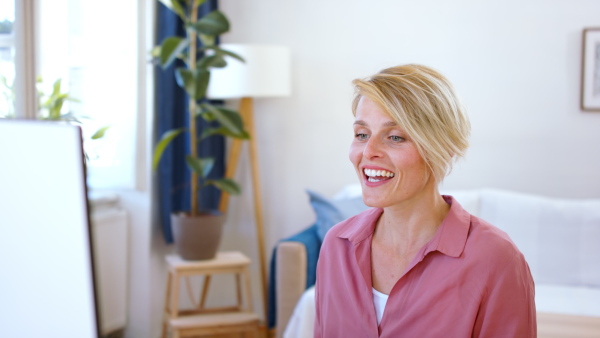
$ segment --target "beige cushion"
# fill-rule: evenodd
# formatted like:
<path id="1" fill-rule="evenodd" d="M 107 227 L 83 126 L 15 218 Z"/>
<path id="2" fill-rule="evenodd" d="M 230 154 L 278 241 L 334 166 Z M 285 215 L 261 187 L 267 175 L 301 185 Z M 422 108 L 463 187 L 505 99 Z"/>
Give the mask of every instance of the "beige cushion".
<path id="1" fill-rule="evenodd" d="M 276 253 L 276 298 L 277 338 L 281 338 L 288 322 L 294 310 L 294 308 L 306 288 L 306 279 L 307 259 L 306 248 L 302 243 L 289 241 L 278 243 Z"/>

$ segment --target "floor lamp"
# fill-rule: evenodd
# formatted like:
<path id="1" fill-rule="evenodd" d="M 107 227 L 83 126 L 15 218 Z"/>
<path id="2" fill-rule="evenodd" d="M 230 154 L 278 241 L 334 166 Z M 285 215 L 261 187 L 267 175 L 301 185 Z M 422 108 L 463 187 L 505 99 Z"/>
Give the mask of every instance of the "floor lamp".
<path id="1" fill-rule="evenodd" d="M 251 137 L 249 143 L 254 205 L 261 283 L 265 316 L 267 321 L 268 308 L 267 277 L 264 237 L 264 224 L 262 210 L 256 136 L 254 123 L 253 102 L 254 98 L 265 98 L 289 96 L 291 84 L 291 61 L 290 52 L 287 47 L 262 45 L 238 44 L 221 44 L 221 48 L 235 53 L 243 57 L 245 61 L 244 63 L 227 56 L 228 65 L 224 68 L 216 68 L 211 71 L 211 78 L 207 96 L 212 99 L 241 99 L 239 110 L 245 126 Z M 226 169 L 225 177 L 231 178 L 235 175 L 243 141 L 235 138 L 231 143 Z M 223 192 L 219 208 L 222 213 L 227 210 L 229 195 Z"/>

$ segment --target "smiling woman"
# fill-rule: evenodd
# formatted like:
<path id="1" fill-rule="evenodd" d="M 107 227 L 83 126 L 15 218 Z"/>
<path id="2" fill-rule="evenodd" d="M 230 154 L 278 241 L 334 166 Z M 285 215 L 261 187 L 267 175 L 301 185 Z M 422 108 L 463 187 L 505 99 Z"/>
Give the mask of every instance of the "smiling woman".
<path id="1" fill-rule="evenodd" d="M 533 281 L 527 263 L 522 254 L 506 234 L 487 222 L 469 214 L 453 197 L 440 195 L 438 185 L 451 169 L 454 160 L 465 154 L 470 128 L 469 120 L 450 82 L 437 72 L 425 66 L 406 65 L 386 69 L 365 80 L 354 80 L 356 94 L 353 106 L 355 138 L 350 148 L 350 157 L 361 183 L 363 202 L 372 208 L 337 224 L 327 233 L 322 246 L 317 267 L 315 337 L 350 336 L 373 337 L 490 337 L 536 337 L 536 322 Z"/>

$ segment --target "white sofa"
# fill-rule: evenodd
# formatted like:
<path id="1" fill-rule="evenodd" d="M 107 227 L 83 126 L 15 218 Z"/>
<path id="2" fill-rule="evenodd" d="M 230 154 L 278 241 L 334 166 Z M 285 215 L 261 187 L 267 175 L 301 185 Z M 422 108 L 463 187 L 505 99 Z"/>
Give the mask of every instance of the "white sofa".
<path id="1" fill-rule="evenodd" d="M 600 337 L 600 199 L 560 199 L 495 189 L 442 191 L 442 194 L 453 195 L 467 211 L 486 220 L 508 233 L 527 259 L 536 285 L 536 303 L 538 314 L 538 337 Z M 306 294 L 306 254 L 302 243 L 286 241 L 278 243 L 276 259 L 277 264 L 276 277 L 277 337 L 283 337 L 284 328 L 288 327 L 286 337 L 311 336 L 314 311 L 314 303 L 310 289 Z M 360 186 L 345 187 L 331 202 L 331 208 L 337 208 L 342 202 L 346 209 L 348 200 L 360 200 Z M 363 208 L 356 208 L 356 214 Z M 319 210 L 315 209 L 318 218 Z"/>

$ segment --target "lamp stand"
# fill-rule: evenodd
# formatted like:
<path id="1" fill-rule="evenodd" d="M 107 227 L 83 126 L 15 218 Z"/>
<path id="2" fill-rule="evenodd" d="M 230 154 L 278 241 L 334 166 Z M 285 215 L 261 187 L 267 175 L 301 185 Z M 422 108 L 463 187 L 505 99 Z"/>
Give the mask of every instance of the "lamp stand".
<path id="1" fill-rule="evenodd" d="M 253 98 L 246 97 L 241 99 L 240 108 L 240 114 L 248 132 L 250 133 L 249 147 L 252 176 L 252 183 L 254 195 L 254 208 L 259 259 L 260 272 L 265 320 L 268 321 L 268 303 L 266 261 L 265 257 L 263 217 L 258 165 L 257 144 L 253 112 Z M 238 139 L 233 139 L 230 150 L 225 175 L 226 178 L 233 178 L 237 168 L 242 144 L 242 140 Z M 222 192 L 220 200 L 219 209 L 223 214 L 227 211 L 229 199 L 229 194 Z"/>

